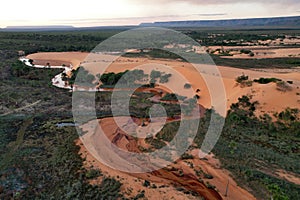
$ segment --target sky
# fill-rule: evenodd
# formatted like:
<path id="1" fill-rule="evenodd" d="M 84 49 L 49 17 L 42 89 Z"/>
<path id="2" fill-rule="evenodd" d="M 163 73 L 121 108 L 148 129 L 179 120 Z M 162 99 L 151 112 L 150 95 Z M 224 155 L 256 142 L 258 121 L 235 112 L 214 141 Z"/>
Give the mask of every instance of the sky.
<path id="1" fill-rule="evenodd" d="M 167 21 L 190 20 L 209 20 L 243 18 L 272 17 L 281 16 L 300 16 L 300 0 L 251 0 L 247 1 L 243 0 L 145 0 L 85 0 L 81 1 L 69 0 L 51 0 L 47 1 L 35 0 L 12 0 L 2 2 L 0 16 L 0 28 L 11 26 L 68 25 L 79 27 L 122 25 L 136 25 L 144 22 Z"/>

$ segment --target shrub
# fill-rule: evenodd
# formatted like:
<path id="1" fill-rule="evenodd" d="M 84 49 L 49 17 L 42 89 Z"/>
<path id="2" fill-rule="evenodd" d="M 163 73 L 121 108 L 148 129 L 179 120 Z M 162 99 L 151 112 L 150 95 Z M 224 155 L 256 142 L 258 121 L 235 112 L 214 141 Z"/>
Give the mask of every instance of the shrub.
<path id="1" fill-rule="evenodd" d="M 170 80 L 168 79 L 173 75 L 171 74 L 164 74 L 166 75 L 162 75 L 160 78 L 160 81 L 158 82 L 162 83 L 166 83 Z"/>
<path id="2" fill-rule="evenodd" d="M 161 72 L 160 71 L 152 70 L 150 74 L 150 83 L 155 83 L 158 78 L 160 78 L 161 74 Z"/>
<path id="3" fill-rule="evenodd" d="M 204 178 L 209 179 L 213 179 L 214 177 L 210 174 L 204 173 Z"/>
<path id="4" fill-rule="evenodd" d="M 141 199 L 145 197 L 145 191 L 142 191 L 142 192 L 138 194 L 133 198 L 134 200 Z"/>
<path id="5" fill-rule="evenodd" d="M 281 79 L 273 78 L 258 78 L 260 79 L 256 79 L 253 81 L 261 84 L 267 84 L 272 82 L 276 83 L 280 81 L 281 81 Z"/>
<path id="6" fill-rule="evenodd" d="M 149 187 L 151 185 L 149 181 L 147 180 L 145 180 L 143 184 L 144 187 Z"/>
<path id="7" fill-rule="evenodd" d="M 294 121 L 298 119 L 298 115 L 300 112 L 298 109 L 294 109 L 288 108 L 286 110 L 279 113 L 278 115 L 278 119 L 285 121 Z"/>
<path id="8" fill-rule="evenodd" d="M 100 176 L 102 176 L 102 174 L 100 170 L 98 169 L 92 169 L 88 171 L 87 171 L 85 175 L 87 179 L 92 179 L 96 178 Z"/>
<path id="9" fill-rule="evenodd" d="M 190 89 L 191 88 L 191 84 L 187 83 L 184 85 L 185 90 L 186 89 Z"/>
<path id="10" fill-rule="evenodd" d="M 243 74 L 242 75 L 236 78 L 236 82 L 240 84 L 241 87 L 251 87 L 253 82 L 254 81 L 249 80 L 249 77 Z"/>
<path id="11" fill-rule="evenodd" d="M 188 97 L 177 95 L 179 94 L 172 93 L 168 93 L 162 98 L 161 99 L 161 100 L 166 101 L 173 101 L 184 100 Z"/>
<path id="12" fill-rule="evenodd" d="M 181 157 L 182 160 L 191 159 L 195 158 L 194 157 L 194 156 L 187 153 L 184 153 Z"/>
<path id="13" fill-rule="evenodd" d="M 250 78 L 249 77 L 243 74 L 244 75 L 239 76 L 236 78 L 236 82 L 240 83 L 244 81 L 246 81 Z"/>
<path id="14" fill-rule="evenodd" d="M 253 51 L 246 49 L 242 49 L 239 51 L 243 54 L 249 54 Z"/>
<path id="15" fill-rule="evenodd" d="M 181 169 L 177 172 L 179 172 L 179 177 L 183 177 L 184 175 L 183 171 Z"/>

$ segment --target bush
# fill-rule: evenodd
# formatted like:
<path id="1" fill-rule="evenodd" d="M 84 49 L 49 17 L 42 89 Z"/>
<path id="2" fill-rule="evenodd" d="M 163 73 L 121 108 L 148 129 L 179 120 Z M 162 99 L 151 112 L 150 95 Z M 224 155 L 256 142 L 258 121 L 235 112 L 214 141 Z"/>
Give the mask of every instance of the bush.
<path id="1" fill-rule="evenodd" d="M 245 81 L 249 80 L 249 77 L 243 74 L 243 75 L 240 76 L 236 78 L 236 82 L 241 83 Z"/>
<path id="2" fill-rule="evenodd" d="M 210 174 L 204 173 L 204 178 L 209 179 L 213 179 L 214 177 Z"/>
<path id="3" fill-rule="evenodd" d="M 100 170 L 98 169 L 92 169 L 88 171 L 87 171 L 85 175 L 87 179 L 92 179 L 96 178 L 100 176 L 102 176 L 102 174 Z"/>
<path id="4" fill-rule="evenodd" d="M 236 82 L 240 84 L 241 87 L 251 87 L 253 82 L 250 80 L 249 81 L 249 77 L 243 74 L 243 75 L 240 76 L 236 78 Z"/>
<path id="5" fill-rule="evenodd" d="M 172 93 L 168 93 L 162 98 L 161 99 L 161 100 L 166 101 L 173 101 L 184 100 L 188 97 L 177 95 L 179 94 Z"/>
<path id="6" fill-rule="evenodd" d="M 194 97 L 196 99 L 200 99 L 200 97 L 197 93 Z"/>
<path id="7" fill-rule="evenodd" d="M 187 153 L 184 153 L 181 157 L 182 160 L 190 159 L 194 159 L 194 156 Z"/>
<path id="8" fill-rule="evenodd" d="M 145 191 L 142 191 L 142 192 L 136 195 L 133 199 L 136 200 L 141 199 L 145 197 Z"/>
<path id="9" fill-rule="evenodd" d="M 184 85 L 185 90 L 186 89 L 190 89 L 191 88 L 191 84 L 187 83 Z"/>
<path id="10" fill-rule="evenodd" d="M 247 49 L 242 49 L 239 51 L 243 54 L 248 54 L 252 53 L 252 51 Z"/>
<path id="11" fill-rule="evenodd" d="M 160 78 L 160 81 L 158 82 L 162 83 L 166 83 L 170 80 L 168 79 L 173 75 L 171 74 L 164 74 L 166 75 L 162 75 Z"/>
<path id="12" fill-rule="evenodd" d="M 281 79 L 273 78 L 258 78 L 260 79 L 256 79 L 253 81 L 261 84 L 267 84 L 272 82 L 276 83 L 280 81 L 281 81 Z"/>
<path id="13" fill-rule="evenodd" d="M 144 187 L 149 187 L 151 185 L 149 181 L 147 180 L 145 180 L 143 184 Z"/>

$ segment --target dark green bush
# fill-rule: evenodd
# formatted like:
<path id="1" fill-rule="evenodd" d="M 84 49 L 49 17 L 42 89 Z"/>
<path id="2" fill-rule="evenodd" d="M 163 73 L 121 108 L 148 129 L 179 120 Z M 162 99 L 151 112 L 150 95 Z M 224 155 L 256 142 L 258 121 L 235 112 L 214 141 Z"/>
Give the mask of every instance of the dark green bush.
<path id="1" fill-rule="evenodd" d="M 281 79 L 273 78 L 258 78 L 260 79 L 256 79 L 253 81 L 261 84 L 267 84 L 272 82 L 276 83 L 280 81 L 281 81 Z"/>

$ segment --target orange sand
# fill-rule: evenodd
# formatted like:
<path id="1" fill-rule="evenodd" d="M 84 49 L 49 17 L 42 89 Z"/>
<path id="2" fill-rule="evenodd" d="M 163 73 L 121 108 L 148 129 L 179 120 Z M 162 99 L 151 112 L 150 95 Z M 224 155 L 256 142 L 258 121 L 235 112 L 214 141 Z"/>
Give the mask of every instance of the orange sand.
<path id="1" fill-rule="evenodd" d="M 221 74 L 227 98 L 227 103 L 226 108 L 229 109 L 231 104 L 237 102 L 238 98 L 244 95 L 252 95 L 254 100 L 260 102 L 258 114 L 265 113 L 269 113 L 270 114 L 281 111 L 288 107 L 296 108 L 300 108 L 300 95 L 296 95 L 300 92 L 300 69 L 295 68 L 293 72 L 287 73 L 276 73 L 276 70 L 272 70 L 270 69 L 266 71 L 259 70 L 249 70 L 218 66 L 218 68 Z M 111 72 L 120 72 L 143 65 L 147 65 L 146 67 L 139 67 L 149 74 L 150 72 L 148 65 L 151 65 L 159 70 L 161 69 L 160 65 L 166 65 L 180 74 L 172 76 L 167 84 L 168 87 L 175 88 L 173 92 L 186 96 L 191 97 L 196 94 L 196 90 L 198 89 L 202 90 L 197 94 L 200 95 L 199 103 L 206 108 L 211 108 L 212 102 L 209 90 L 222 90 L 222 88 L 217 88 L 212 85 L 207 86 L 204 77 L 205 77 L 209 80 L 216 77 L 205 74 L 200 75 L 191 64 L 175 60 L 140 58 L 125 58 L 121 57 L 112 63 L 106 71 Z M 33 59 L 46 60 L 60 60 L 72 63 L 74 68 L 78 67 L 80 63 L 90 71 L 95 74 L 99 73 L 99 69 L 105 64 L 105 59 L 110 60 L 114 57 L 106 54 L 103 60 L 97 60 L 100 55 L 92 54 L 88 56 L 88 62 L 83 60 L 89 53 L 73 52 L 64 52 L 62 53 L 40 53 L 32 54 L 26 57 Z M 248 75 L 251 80 L 263 77 L 273 77 L 281 79 L 285 81 L 293 81 L 292 91 L 284 92 L 278 91 L 275 84 L 272 83 L 265 85 L 254 83 L 252 87 L 242 88 L 236 85 L 236 77 L 243 74 Z M 195 92 L 191 95 L 187 90 L 183 89 L 186 82 L 190 83 Z M 181 74 L 186 81 L 187 82 L 180 81 L 177 79 Z M 162 69 L 167 71 L 169 69 Z"/>
<path id="2" fill-rule="evenodd" d="M 92 165 L 97 168 L 100 168 L 104 173 L 104 174 L 116 177 L 123 183 L 123 190 L 124 192 L 128 191 L 128 187 L 131 187 L 131 195 L 137 194 L 139 190 L 144 190 L 146 191 L 145 195 L 150 199 L 157 197 L 181 199 L 193 199 L 192 196 L 182 194 L 175 189 L 177 187 L 183 187 L 191 191 L 199 192 L 202 195 L 208 199 L 220 199 L 214 191 L 206 188 L 203 183 L 199 182 L 194 170 L 194 169 L 200 169 L 206 173 L 211 175 L 215 178 L 211 179 L 203 179 L 204 182 L 208 182 L 215 186 L 222 198 L 223 199 L 240 199 L 242 196 L 244 200 L 251 199 L 249 200 L 255 199 L 251 194 L 237 185 L 230 175 L 228 171 L 221 169 L 219 161 L 211 155 L 206 156 L 207 160 L 200 160 L 198 156 L 198 150 L 193 150 L 192 155 L 194 155 L 194 159 L 184 160 L 179 160 L 174 164 L 172 164 L 166 168 L 149 173 L 137 174 L 131 174 L 125 173 L 109 168 L 94 158 L 87 152 L 86 147 L 93 148 L 89 146 L 84 146 L 79 140 L 77 143 L 81 148 L 80 153 L 82 153 L 82 157 L 86 158 L 85 166 L 88 168 Z M 118 127 L 112 117 L 99 120 L 100 124 L 108 139 L 121 148 L 126 148 L 131 151 L 136 151 L 137 149 L 132 147 L 143 144 L 139 139 L 138 141 L 121 138 L 118 134 L 125 134 L 121 131 L 117 131 Z M 88 132 L 88 133 L 82 137 L 85 145 L 92 144 L 94 139 L 93 129 L 89 131 L 88 125 L 83 129 Z M 155 189 L 142 187 L 143 181 L 141 180 L 148 180 L 158 186 L 164 185 L 168 185 L 167 193 L 163 192 L 167 188 L 159 188 Z M 177 169 L 181 169 L 185 176 L 179 176 Z M 225 196 L 228 180 L 229 182 L 227 197 Z M 98 184 L 101 180 L 97 180 L 93 182 Z M 194 167 L 192 167 L 187 163 L 192 163 Z"/>
<path id="3" fill-rule="evenodd" d="M 270 114 L 284 110 L 287 107 L 300 108 L 300 95 L 296 95 L 300 92 L 300 73 L 298 69 L 293 70 L 288 73 L 276 73 L 276 70 L 269 69 L 265 71 L 259 70 L 247 70 L 218 66 L 222 79 L 227 97 L 227 109 L 243 95 L 252 95 L 254 100 L 260 101 L 258 114 L 266 113 Z M 171 185 L 175 183 L 182 186 L 184 179 L 180 179 L 176 175 L 165 170 L 160 170 L 156 173 L 138 174 L 129 174 L 117 171 L 110 168 L 95 160 L 85 148 L 80 141 L 76 141 L 81 148 L 80 153 L 86 158 L 85 165 L 87 168 L 92 166 L 96 168 L 100 168 L 104 174 L 118 178 L 123 184 L 123 190 L 128 197 L 134 196 L 142 190 L 145 190 L 145 196 L 152 199 L 160 198 L 163 199 L 197 199 L 190 195 L 186 195 L 178 191 Z M 200 88 L 200 92 L 197 93 L 200 97 L 199 103 L 205 107 L 210 109 L 212 102 L 209 94 L 209 88 L 205 83 L 204 77 L 208 78 L 211 77 L 215 78 L 213 74 L 201 76 L 190 64 L 178 61 L 141 58 L 119 58 L 105 71 L 121 72 L 127 69 L 132 69 L 138 66 L 146 64 L 150 64 L 156 67 L 155 63 L 166 65 L 180 73 L 187 81 L 178 81 L 176 74 L 170 78 L 168 86 L 179 89 L 180 92 L 172 91 L 184 95 L 191 95 L 187 91 L 183 89 L 185 83 L 190 83 L 194 91 L 193 95 L 196 94 L 196 90 Z M 190 161 L 196 166 L 201 166 L 202 170 L 214 176 L 212 180 L 205 180 L 216 186 L 223 199 L 254 199 L 252 195 L 242 188 L 238 187 L 227 171 L 219 168 L 218 161 L 211 156 L 207 156 L 207 161 L 196 158 Z M 39 53 L 30 55 L 26 57 L 40 62 L 44 61 L 51 62 L 71 63 L 75 69 L 80 65 L 86 66 L 91 73 L 97 74 L 99 67 L 103 66 L 103 60 L 99 60 L 91 58 L 89 62 L 83 62 L 88 53 L 74 52 L 66 52 L 64 53 Z M 285 81 L 293 81 L 292 87 L 292 91 L 283 92 L 276 90 L 276 84 L 272 83 L 265 85 L 254 83 L 253 86 L 242 88 L 236 84 L 235 78 L 242 74 L 248 75 L 251 80 L 262 77 L 273 77 L 281 79 Z M 188 174 L 190 178 L 194 177 L 190 167 L 186 165 L 186 161 L 179 161 L 173 166 L 183 170 L 184 174 Z M 153 189 L 142 187 L 144 179 L 150 180 L 158 186 L 167 185 L 166 187 Z M 113 134 L 116 127 L 111 119 L 103 119 L 106 124 L 107 133 Z M 128 147 L 128 141 L 123 138 L 115 144 L 125 149 Z M 289 179 L 293 182 L 299 180 L 278 171 L 279 176 Z M 186 188 L 192 190 L 200 188 L 191 186 L 197 182 L 187 182 Z M 202 185 L 200 189 L 208 196 L 213 194 Z M 225 198 L 225 189 L 229 179 L 229 189 L 228 196 Z M 137 144 L 142 146 L 146 145 L 142 140 Z M 92 141 L 93 137 L 86 137 L 88 134 L 84 136 L 86 140 L 91 139 Z M 129 146 L 136 150 L 136 146 L 133 144 Z M 151 70 L 146 68 L 144 72 L 149 73 Z M 211 85 L 212 90 L 218 90 L 221 88 L 215 88 Z M 91 182 L 99 183 L 100 179 Z M 107 55 L 109 61 L 111 57 Z M 113 139 L 112 136 L 107 138 Z"/>
<path id="4" fill-rule="evenodd" d="M 53 66 L 58 65 L 58 66 L 63 64 L 68 65 L 66 64 L 71 64 L 75 67 L 79 66 L 82 61 L 89 55 L 89 53 L 79 52 L 41 52 L 39 53 L 31 54 L 25 57 L 32 60 L 39 62 L 34 64 L 46 64 L 47 62 L 51 65 Z"/>

